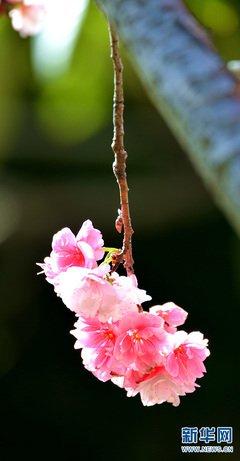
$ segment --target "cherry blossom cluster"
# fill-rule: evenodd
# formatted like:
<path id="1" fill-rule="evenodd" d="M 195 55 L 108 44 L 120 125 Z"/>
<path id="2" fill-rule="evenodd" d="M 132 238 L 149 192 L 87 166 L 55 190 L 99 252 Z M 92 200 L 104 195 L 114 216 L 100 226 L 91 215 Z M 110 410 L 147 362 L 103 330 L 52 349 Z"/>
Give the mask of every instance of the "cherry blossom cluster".
<path id="1" fill-rule="evenodd" d="M 46 11 L 45 4 L 45 0 L 0 0 L 0 14 L 7 14 L 11 19 L 12 25 L 15 30 L 19 32 L 22 37 L 31 36 L 37 34 L 41 30 L 44 20 Z"/>
<path id="2" fill-rule="evenodd" d="M 51 253 L 40 266 L 45 274 L 47 281 L 53 284 L 56 293 L 64 303 L 78 318 L 71 332 L 76 339 L 75 348 L 80 349 L 84 367 L 100 380 L 105 382 L 110 380 L 127 391 L 127 397 L 139 394 L 144 405 L 148 406 L 169 402 L 176 406 L 180 403 L 179 397 L 192 392 L 197 388 L 196 379 L 201 378 L 206 370 L 203 362 L 209 354 L 208 342 L 200 332 L 186 332 L 176 328 L 184 324 L 188 312 L 171 302 L 151 307 L 148 311 L 143 311 L 141 304 L 152 299 L 138 285 L 135 275 L 127 276 L 119 275 L 111 264 L 111 256 L 113 249 L 105 248 L 101 232 L 94 228 L 91 221 L 87 220 L 83 224 L 76 237 L 69 228 L 64 228 L 53 236 Z M 107 254 L 103 262 L 99 263 L 106 252 Z"/>

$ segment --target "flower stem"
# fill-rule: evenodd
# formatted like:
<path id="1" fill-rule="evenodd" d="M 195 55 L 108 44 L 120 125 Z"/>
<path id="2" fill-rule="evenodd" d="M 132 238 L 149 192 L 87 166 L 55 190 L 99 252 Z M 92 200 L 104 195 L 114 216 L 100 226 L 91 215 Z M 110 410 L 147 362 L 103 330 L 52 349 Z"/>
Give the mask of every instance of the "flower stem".
<path id="1" fill-rule="evenodd" d="M 112 145 L 112 149 L 114 153 L 113 171 L 118 184 L 120 195 L 121 216 L 122 218 L 124 234 L 122 252 L 118 256 L 118 263 L 124 260 L 124 266 L 128 275 L 134 274 L 133 265 L 134 263 L 132 253 L 132 238 L 133 230 L 131 220 L 129 205 L 127 176 L 126 173 L 126 165 L 127 153 L 124 147 L 124 102 L 123 79 L 123 66 L 120 54 L 118 36 L 112 24 L 109 22 L 109 30 L 111 49 L 111 57 L 113 62 L 114 76 L 114 87 L 113 110 L 113 123 L 114 131 Z"/>

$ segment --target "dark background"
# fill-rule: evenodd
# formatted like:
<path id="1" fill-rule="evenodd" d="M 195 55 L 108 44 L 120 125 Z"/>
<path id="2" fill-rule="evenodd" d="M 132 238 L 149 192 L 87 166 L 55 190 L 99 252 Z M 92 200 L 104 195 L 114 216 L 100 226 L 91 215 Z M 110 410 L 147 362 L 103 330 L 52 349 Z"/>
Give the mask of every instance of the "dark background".
<path id="1" fill-rule="evenodd" d="M 103 231 L 106 246 L 121 246 L 121 241 L 113 228 L 118 206 L 118 192 L 111 170 L 112 154 L 110 148 L 112 132 L 111 121 L 112 76 L 106 27 L 102 16 L 92 4 L 78 40 L 70 67 L 65 73 L 55 78 L 42 80 L 32 71 L 30 41 L 22 40 L 10 28 L 5 19 L 0 26 L 0 213 L 0 288 L 1 298 L 0 321 L 0 390 L 1 406 L 0 459 L 9 460 L 18 457 L 91 460 L 122 459 L 138 461 L 175 461 L 187 455 L 181 455 L 181 426 L 233 426 L 235 437 L 235 453 L 231 455 L 211 455 L 211 459 L 218 460 L 225 456 L 237 461 L 239 457 L 239 313 L 240 249 L 239 240 L 225 218 L 215 206 L 210 195 L 163 121 L 149 101 L 129 62 L 125 50 L 126 80 L 126 143 L 129 154 L 128 169 L 132 213 L 134 228 L 134 252 L 136 271 L 140 286 L 152 295 L 155 304 L 172 300 L 190 312 L 185 329 L 202 331 L 210 341 L 211 356 L 207 361 L 208 374 L 200 381 L 201 386 L 195 393 L 182 398 L 180 407 L 175 408 L 168 404 L 143 407 L 139 398 L 126 398 L 124 392 L 110 383 L 101 383 L 82 367 L 79 351 L 73 349 L 74 339 L 69 333 L 75 318 L 57 298 L 42 276 L 36 276 L 36 263 L 49 253 L 52 234 L 67 225 L 77 232 L 83 220 L 89 218 Z M 240 58 L 239 1 L 187 1 L 196 15 L 210 31 L 225 60 Z M 189 459 L 202 460 L 202 454 L 188 455 Z"/>

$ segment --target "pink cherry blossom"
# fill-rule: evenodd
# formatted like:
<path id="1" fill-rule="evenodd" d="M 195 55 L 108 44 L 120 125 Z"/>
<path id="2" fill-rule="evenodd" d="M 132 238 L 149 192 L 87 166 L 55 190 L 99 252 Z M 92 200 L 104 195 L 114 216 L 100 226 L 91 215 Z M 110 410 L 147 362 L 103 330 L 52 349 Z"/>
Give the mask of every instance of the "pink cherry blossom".
<path id="1" fill-rule="evenodd" d="M 184 331 L 177 331 L 172 337 L 173 345 L 173 349 L 166 358 L 165 366 L 167 371 L 172 377 L 176 378 L 183 383 L 190 383 L 194 381 L 198 378 L 201 378 L 206 371 L 203 361 L 208 357 L 210 353 L 207 347 L 208 343 L 208 340 L 203 338 L 202 332 L 193 332 L 188 334 Z"/>
<path id="2" fill-rule="evenodd" d="M 178 406 L 180 402 L 179 396 L 183 396 L 194 391 L 197 386 L 195 383 L 184 384 L 176 380 L 167 373 L 163 366 L 159 366 L 154 369 L 139 383 L 135 389 L 128 388 L 127 396 L 130 397 L 134 396 L 139 393 L 144 406 L 151 406 L 157 404 L 161 404 L 165 402 L 172 403 L 173 406 Z"/>
<path id="3" fill-rule="evenodd" d="M 100 231 L 94 228 L 91 221 L 87 220 L 83 224 L 76 237 L 69 228 L 64 228 L 53 236 L 52 245 L 52 250 L 50 257 L 46 257 L 43 263 L 38 265 L 43 269 L 48 282 L 55 284 L 55 280 L 58 275 L 73 266 L 88 268 L 96 267 L 97 263 L 96 262 L 104 256 L 102 233 Z"/>
<path id="4" fill-rule="evenodd" d="M 162 359 L 161 355 L 167 346 L 167 336 L 163 328 L 163 321 L 158 317 L 147 312 L 143 313 L 129 312 L 119 321 L 119 334 L 116 340 L 114 355 L 123 365 L 131 369 L 141 372 L 145 371 L 156 365 Z"/>
<path id="5" fill-rule="evenodd" d="M 42 28 L 45 16 L 45 8 L 43 2 L 34 0 L 25 0 L 21 2 L 10 1 L 9 3 L 16 3 L 16 6 L 10 10 L 9 15 L 12 21 L 12 25 L 15 30 L 19 32 L 22 37 L 25 37 L 37 34 Z"/>
<path id="6" fill-rule="evenodd" d="M 119 387 L 122 388 L 126 389 L 129 393 L 132 393 L 132 396 L 135 395 L 134 392 L 138 386 L 144 379 L 146 375 L 146 373 L 135 370 L 129 368 L 125 368 L 124 372 L 122 374 L 120 373 L 111 377 L 111 381 Z"/>
<path id="7" fill-rule="evenodd" d="M 90 255 L 91 263 L 94 257 L 90 247 L 89 253 L 91 253 L 86 257 L 83 250 L 78 247 L 75 236 L 69 228 L 64 228 L 53 236 L 52 246 L 53 252 L 52 257 L 56 262 L 57 267 L 59 268 L 59 272 L 63 271 L 71 266 L 75 266 L 86 267 L 86 262 L 88 263 Z"/>
<path id="8" fill-rule="evenodd" d="M 77 338 L 74 348 L 78 349 L 79 348 L 83 348 L 82 355 L 84 366 L 90 371 L 99 379 L 102 381 L 106 381 L 112 378 L 113 373 L 123 374 L 125 370 L 123 366 L 116 361 L 113 354 L 116 339 L 118 332 L 118 322 L 107 322 L 103 323 L 96 319 L 80 317 L 74 325 L 76 329 L 70 332 Z"/>
<path id="9" fill-rule="evenodd" d="M 94 252 L 94 256 L 96 260 L 97 261 L 103 258 L 104 252 L 103 248 L 104 242 L 102 237 L 102 233 L 97 229 L 93 227 L 92 223 L 90 220 L 86 220 L 82 225 L 76 237 L 77 244 L 81 246 L 84 242 L 89 245 Z"/>
<path id="10" fill-rule="evenodd" d="M 188 334 L 184 331 L 177 331 L 177 327 L 185 323 L 188 313 L 183 309 L 171 302 L 151 307 L 149 312 L 142 311 L 141 304 L 151 299 L 145 290 L 139 289 L 136 275 L 121 276 L 106 263 L 107 259 L 98 266 L 97 261 L 104 256 L 102 233 L 93 227 L 91 221 L 87 220 L 83 224 L 76 237 L 69 228 L 65 228 L 53 236 L 51 255 L 40 264 L 48 281 L 54 285 L 55 292 L 61 297 L 65 305 L 79 317 L 71 332 L 76 339 L 75 348 L 81 350 L 83 364 L 95 377 L 104 382 L 109 380 L 127 391 L 129 398 L 139 394 L 144 405 L 148 406 L 168 402 L 176 406 L 180 404 L 180 397 L 192 392 L 198 387 L 196 380 L 205 374 L 204 360 L 209 356 L 208 342 L 199 331 Z"/>
<path id="11" fill-rule="evenodd" d="M 109 348 L 113 349 L 118 331 L 118 326 L 119 322 L 100 322 L 97 318 L 93 318 L 80 316 L 77 321 L 74 325 L 75 329 L 70 332 L 77 340 L 75 343 L 74 348 L 77 349 L 85 347 L 98 350 L 99 351 L 103 348 Z"/>
<path id="12" fill-rule="evenodd" d="M 115 272 L 111 275 L 112 283 L 119 298 L 121 301 L 121 314 L 123 315 L 130 310 L 134 310 L 129 307 L 133 306 L 136 311 L 135 306 L 141 306 L 141 304 L 152 299 L 151 296 L 147 295 L 145 290 L 139 289 L 137 279 L 135 275 L 125 276 L 120 276 Z"/>
<path id="13" fill-rule="evenodd" d="M 101 381 L 104 382 L 109 381 L 111 378 L 111 371 L 108 367 L 109 362 L 111 362 L 111 358 L 108 355 L 103 353 L 99 356 L 99 355 L 96 350 L 89 349 L 87 348 L 83 348 L 81 352 L 82 361 L 85 368 Z"/>
<path id="14" fill-rule="evenodd" d="M 176 327 L 182 325 L 186 320 L 188 313 L 183 309 L 172 302 L 168 302 L 162 305 L 157 305 L 150 308 L 150 312 L 153 314 L 158 315 L 163 319 L 165 323 L 164 324 L 165 329 L 170 333 L 174 333 L 178 330 L 177 329 Z"/>
<path id="15" fill-rule="evenodd" d="M 105 277 L 109 272 L 110 266 L 106 264 L 103 264 L 93 269 L 89 269 L 78 267 L 71 267 L 66 271 L 59 275 L 57 284 L 55 288 L 56 292 L 60 296 L 67 307 L 78 315 L 82 315 L 92 317 L 97 317 L 102 321 L 108 320 L 110 318 L 114 319 L 119 316 L 118 298 L 113 286 Z"/>
<path id="16" fill-rule="evenodd" d="M 55 285 L 56 292 L 60 296 L 67 307 L 78 315 L 88 316 L 92 317 L 96 316 L 100 321 L 104 322 L 110 320 L 117 321 L 128 312 L 138 312 L 138 304 L 150 298 L 144 290 L 140 290 L 137 286 L 136 279 L 131 277 L 119 277 L 116 273 L 110 274 L 110 266 L 106 264 L 102 264 L 94 269 L 89 269 L 78 267 L 69 267 L 66 271 L 61 273 L 57 278 Z"/>

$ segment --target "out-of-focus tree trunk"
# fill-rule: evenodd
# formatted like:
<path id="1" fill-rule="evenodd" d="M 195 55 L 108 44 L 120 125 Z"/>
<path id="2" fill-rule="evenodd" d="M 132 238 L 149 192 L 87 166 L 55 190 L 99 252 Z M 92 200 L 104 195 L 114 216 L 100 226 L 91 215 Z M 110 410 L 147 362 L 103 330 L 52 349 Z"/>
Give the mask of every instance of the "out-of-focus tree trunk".
<path id="1" fill-rule="evenodd" d="M 223 209 L 236 230 L 240 233 L 240 83 L 227 68 L 212 45 L 206 33 L 190 14 L 181 0 L 98 0 L 99 5 L 115 25 L 133 60 L 139 75 L 143 81 L 152 100 L 185 148 L 200 174 L 207 184 L 219 206 Z"/>

